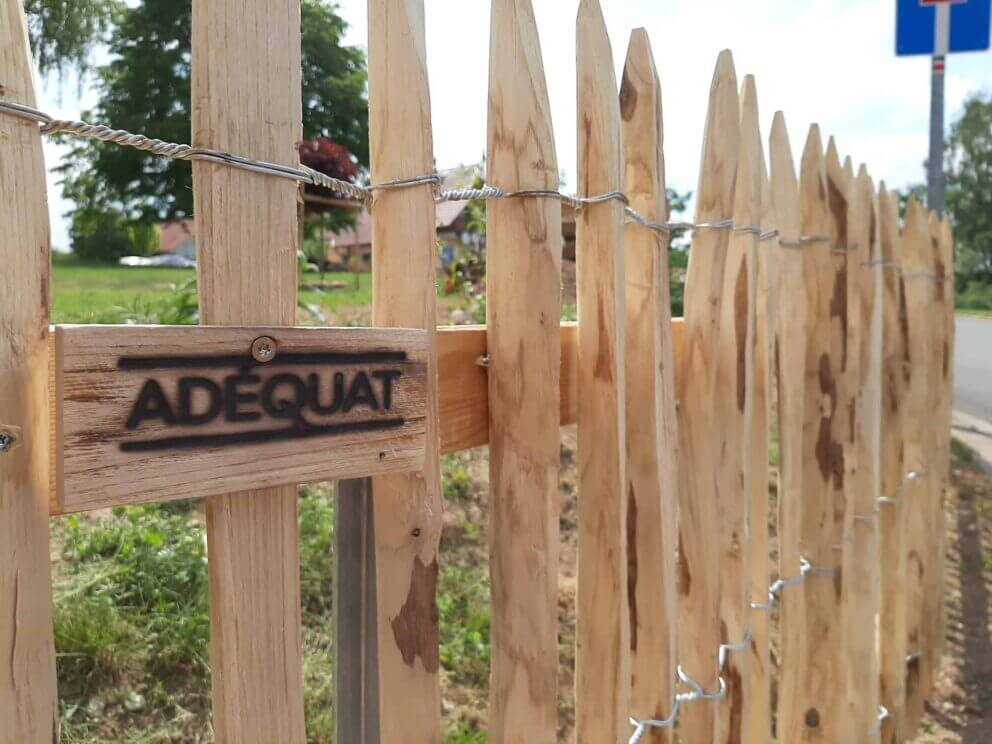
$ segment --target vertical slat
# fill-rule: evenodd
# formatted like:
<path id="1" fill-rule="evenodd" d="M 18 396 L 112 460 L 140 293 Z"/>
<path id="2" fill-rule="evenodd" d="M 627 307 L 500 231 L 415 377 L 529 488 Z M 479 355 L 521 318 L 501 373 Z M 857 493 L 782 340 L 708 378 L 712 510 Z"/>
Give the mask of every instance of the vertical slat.
<path id="1" fill-rule="evenodd" d="M 720 614 L 719 519 L 715 473 L 718 460 L 713 425 L 717 362 L 717 345 L 723 287 L 723 274 L 730 234 L 729 230 L 702 230 L 695 232 L 690 253 L 684 304 L 685 323 L 676 379 L 679 408 L 679 453 L 681 459 L 679 501 L 679 647 L 681 664 L 685 671 L 708 691 L 716 691 L 718 683 L 717 653 L 721 640 Z M 731 52 L 721 52 L 711 85 L 697 197 L 696 222 L 703 223 L 725 220 L 733 215 L 740 121 L 737 82 Z M 680 738 L 702 744 L 718 738 L 718 706 L 702 703 L 684 707 L 680 716 Z"/>
<path id="2" fill-rule="evenodd" d="M 724 268 L 714 399 L 713 435 L 717 440 L 716 476 L 720 521 L 720 556 L 721 642 L 734 648 L 744 640 L 748 627 L 750 587 L 749 564 L 749 500 L 746 486 L 750 477 L 750 462 L 745 459 L 754 403 L 752 388 L 754 383 L 755 289 L 754 265 L 758 236 L 751 232 L 734 230 L 729 240 Z M 740 96 L 741 118 L 733 212 L 735 224 L 742 227 L 759 225 L 761 216 L 761 140 L 759 128 L 757 95 L 753 75 L 744 78 Z M 742 741 L 748 654 L 740 651 L 726 653 L 723 674 L 727 687 L 727 698 L 720 707 L 720 741 L 732 744 Z"/>
<path id="3" fill-rule="evenodd" d="M 881 604 L 879 614 L 879 627 L 885 630 L 879 634 L 880 702 L 890 714 L 882 723 L 881 744 L 896 744 L 906 737 L 902 734 L 905 708 L 907 631 L 906 626 L 906 552 L 904 546 L 907 510 L 903 484 L 905 473 L 902 439 L 902 420 L 906 385 L 904 365 L 908 340 L 902 279 L 899 264 L 903 253 L 896 196 L 887 191 L 883 182 L 879 191 L 879 214 L 883 276 L 882 407 L 880 464 L 882 501 L 879 506 L 879 533 Z"/>
<path id="4" fill-rule="evenodd" d="M 799 248 L 800 228 L 799 188 L 783 113 L 776 112 L 770 139 L 771 189 L 778 224 L 780 248 L 775 255 L 779 263 L 778 321 L 775 328 L 775 363 L 778 385 L 779 478 L 778 511 L 779 575 L 785 581 L 800 577 L 800 543 L 804 509 L 803 472 L 804 457 L 803 442 L 807 333 L 808 299 L 805 288 L 803 251 Z M 805 605 L 801 586 L 790 585 L 782 588 L 780 596 L 780 652 L 777 715 L 777 737 L 779 742 L 800 742 L 803 725 L 802 684 L 806 666 L 805 623 Z"/>
<path id="5" fill-rule="evenodd" d="M 856 178 L 850 185 L 848 209 L 849 351 L 852 355 L 854 394 L 847 399 L 854 405 L 855 416 L 851 430 L 854 467 L 847 466 L 851 485 L 844 518 L 842 609 L 845 709 L 840 719 L 843 741 L 867 742 L 878 718 L 878 673 L 875 626 L 879 597 L 876 502 L 880 494 L 879 452 L 881 433 L 881 271 L 873 186 L 863 164 Z"/>
<path id="6" fill-rule="evenodd" d="M 301 667 L 298 525 L 295 486 L 214 497 L 207 501 L 214 729 L 218 742 L 301 742 L 305 739 Z M 288 0 L 195 0 L 193 7 L 193 145 L 215 148 L 288 165 L 299 163 L 295 147 L 302 134 L 299 4 Z M 219 325 L 293 325 L 296 306 L 297 186 L 289 181 L 197 161 L 193 164 L 201 322 Z"/>
<path id="7" fill-rule="evenodd" d="M 930 491 L 927 497 L 928 518 L 927 551 L 929 564 L 934 568 L 927 574 L 928 581 L 924 595 L 924 610 L 923 647 L 926 662 L 922 666 L 924 697 L 930 697 L 940 662 L 942 621 L 943 569 L 944 495 L 947 481 L 945 452 L 949 450 L 950 408 L 946 404 L 946 376 L 950 369 L 944 365 L 946 338 L 946 305 L 950 300 L 943 278 L 947 271 L 943 262 L 941 218 L 932 210 L 929 214 L 929 246 L 928 265 L 933 278 L 931 282 L 931 310 L 930 321 L 931 355 L 927 361 L 930 378 L 930 403 L 929 462 L 927 467 L 930 478 Z"/>
<path id="8" fill-rule="evenodd" d="M 823 148 L 818 126 L 811 127 L 802 158 L 801 177 L 801 234 L 816 239 L 803 247 L 805 285 L 808 301 L 805 406 L 803 481 L 803 524 L 801 549 L 813 568 L 801 589 L 806 603 L 806 664 L 802 698 L 803 728 L 801 741 L 836 741 L 837 718 L 831 718 L 840 687 L 836 674 L 839 650 L 838 629 L 839 571 L 834 572 L 833 546 L 841 541 L 835 533 L 835 493 L 843 490 L 844 472 L 843 440 L 836 421 L 843 415 L 839 408 L 843 387 L 843 364 L 841 344 L 846 318 L 846 299 L 842 255 L 834 254 L 839 224 L 830 214 L 831 207 L 842 203 L 843 192 L 828 191 Z"/>
<path id="9" fill-rule="evenodd" d="M 50 305 L 50 240 L 43 152 L 37 124 L 8 116 L 0 118 L 0 222 L 3 226 L 0 255 L 3 272 L 0 293 L 3 303 L 0 321 L 0 434 L 5 435 L 6 449 L 0 452 L 0 670 L 0 741 L 4 744 L 33 744 L 57 740 L 58 719 L 48 527 L 50 448 L 48 368 L 48 336 Z M 35 106 L 35 93 L 23 7 L 17 0 L 5 0 L 0 11 L 0 84 L 5 99 Z"/>
<path id="10" fill-rule="evenodd" d="M 944 333 L 940 359 L 943 394 L 941 405 L 942 419 L 937 423 L 944 438 L 940 445 L 941 460 L 939 474 L 943 481 L 943 499 L 947 499 L 953 490 L 950 471 L 951 457 L 951 425 L 953 414 L 953 395 L 954 377 L 953 373 L 955 322 L 955 299 L 954 243 L 950 220 L 946 214 L 941 221 L 940 240 L 941 261 L 938 267 L 938 281 L 943 281 L 944 291 Z M 938 612 L 937 659 L 942 657 L 946 642 L 946 591 L 941 591 Z M 938 570 L 940 574 L 938 585 L 944 588 L 946 577 L 946 541 L 947 533 L 942 515 L 940 523 L 941 546 L 938 552 L 940 560 Z"/>
<path id="11" fill-rule="evenodd" d="M 624 302 L 623 205 L 615 199 L 582 208 L 577 217 L 578 383 L 578 444 L 579 508 L 576 679 L 576 740 L 581 744 L 617 741 L 628 730 L 630 677 L 627 585 L 624 372 Z M 594 196 L 622 189 L 622 149 L 618 92 L 611 49 L 599 0 L 580 0 L 577 19 L 578 182 L 580 194 Z"/>
<path id="12" fill-rule="evenodd" d="M 350 479 L 338 482 L 334 514 L 334 612 L 335 666 L 334 675 L 335 743 L 340 744 L 379 744 L 378 696 L 374 534 L 370 479 Z"/>
<path id="13" fill-rule="evenodd" d="M 561 207 L 552 199 L 509 199 L 490 202 L 487 215 L 487 321 L 490 447 L 490 496 L 492 608 L 492 656 L 490 742 L 555 742 L 557 737 L 557 640 L 560 434 L 559 425 Z M 526 189 L 558 189 L 559 181 L 547 91 L 536 25 L 530 0 L 494 0 L 491 17 L 487 182 L 511 191 Z"/>
<path id="14" fill-rule="evenodd" d="M 676 658 L 675 543 L 677 516 L 677 439 L 667 237 L 662 237 L 632 222 L 624 230 L 626 301 L 625 336 L 626 422 L 628 503 L 627 521 L 631 667 L 631 712 L 635 717 L 663 719 L 670 715 L 673 702 Z M 625 153 L 625 188 L 632 207 L 651 221 L 668 220 L 663 148 L 662 94 L 647 32 L 638 28 L 631 34 L 620 92 L 620 103 Z M 654 729 L 642 740 L 658 744 L 671 741 L 671 729 Z"/>
<path id="15" fill-rule="evenodd" d="M 774 377 L 775 325 L 777 320 L 779 255 L 780 248 L 777 236 L 766 239 L 758 248 L 753 262 L 755 278 L 755 331 L 751 344 L 754 356 L 751 392 L 753 403 L 746 443 L 746 469 L 745 492 L 750 501 L 749 518 L 749 547 L 750 600 L 749 619 L 751 634 L 746 684 L 748 695 L 744 702 L 744 740 L 753 744 L 767 743 L 771 736 L 771 674 L 769 614 L 764 606 L 770 581 L 769 550 L 769 457 L 771 394 Z M 766 231 L 777 227 L 765 157 L 762 149 L 760 166 L 761 188 L 761 228 Z"/>
<path id="16" fill-rule="evenodd" d="M 903 241 L 904 253 L 902 263 L 906 300 L 907 343 L 905 372 L 908 378 L 903 424 L 905 469 L 922 474 L 907 485 L 903 493 L 908 511 L 905 549 L 907 553 L 907 656 L 910 660 L 907 675 L 906 732 L 915 731 L 923 711 L 922 665 L 924 651 L 923 623 L 924 593 L 932 566 L 928 561 L 927 548 L 929 479 L 926 470 L 930 453 L 928 435 L 933 425 L 929 408 L 930 385 L 929 362 L 932 354 L 929 327 L 932 311 L 932 267 L 926 209 L 911 197 L 906 206 Z"/>
<path id="17" fill-rule="evenodd" d="M 439 640 L 436 595 L 442 510 L 437 409 L 433 402 L 426 413 L 427 439 L 423 471 L 373 478 L 373 496 L 376 549 L 380 723 L 381 741 L 440 742 Z M 369 0 L 369 89 L 371 166 L 373 183 L 421 176 L 434 171 L 423 0 Z M 435 205 L 430 185 L 377 191 L 372 211 L 373 239 L 373 325 L 426 328 L 430 335 L 428 401 L 437 401 L 436 303 L 435 276 L 436 247 Z"/>

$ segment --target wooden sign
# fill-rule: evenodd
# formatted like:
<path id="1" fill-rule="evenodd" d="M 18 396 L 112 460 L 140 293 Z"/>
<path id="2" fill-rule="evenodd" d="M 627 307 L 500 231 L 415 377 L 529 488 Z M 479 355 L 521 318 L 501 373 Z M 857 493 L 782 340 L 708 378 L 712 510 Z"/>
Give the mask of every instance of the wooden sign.
<path id="1" fill-rule="evenodd" d="M 424 331 L 387 329 L 93 326 L 56 326 L 53 333 L 52 370 L 55 444 L 53 460 L 52 512 L 65 513 L 130 503 L 184 499 L 273 486 L 418 469 L 424 454 L 427 344 Z"/>

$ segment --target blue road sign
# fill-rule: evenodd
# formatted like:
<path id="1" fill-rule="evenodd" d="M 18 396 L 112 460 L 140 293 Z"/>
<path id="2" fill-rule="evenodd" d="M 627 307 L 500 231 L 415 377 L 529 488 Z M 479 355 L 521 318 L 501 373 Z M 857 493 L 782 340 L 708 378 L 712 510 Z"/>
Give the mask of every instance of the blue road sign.
<path id="1" fill-rule="evenodd" d="M 942 55 L 956 52 L 981 51 L 989 49 L 992 0 L 897 0 L 896 55 Z"/>

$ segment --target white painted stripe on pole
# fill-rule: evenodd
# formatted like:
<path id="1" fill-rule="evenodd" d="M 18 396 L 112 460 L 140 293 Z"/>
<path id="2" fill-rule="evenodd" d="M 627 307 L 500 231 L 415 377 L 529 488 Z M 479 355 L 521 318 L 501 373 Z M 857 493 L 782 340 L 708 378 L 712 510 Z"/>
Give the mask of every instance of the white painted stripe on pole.
<path id="1" fill-rule="evenodd" d="M 936 5 L 935 10 L 935 32 L 934 55 L 941 56 L 948 54 L 950 41 L 950 29 L 951 3 L 944 2 Z"/>

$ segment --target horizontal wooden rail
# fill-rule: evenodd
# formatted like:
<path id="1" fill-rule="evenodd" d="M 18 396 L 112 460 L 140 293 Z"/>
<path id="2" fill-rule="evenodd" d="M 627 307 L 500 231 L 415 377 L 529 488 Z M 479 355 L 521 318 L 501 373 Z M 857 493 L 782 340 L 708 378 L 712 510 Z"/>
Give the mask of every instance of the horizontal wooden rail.
<path id="1" fill-rule="evenodd" d="M 489 439 L 488 416 L 488 394 L 485 361 L 487 351 L 485 326 L 453 326 L 438 328 L 439 408 L 441 452 L 450 453 L 485 445 Z M 577 414 L 577 323 L 564 321 L 561 325 L 560 424 L 575 424 Z M 672 324 L 674 351 L 677 357 L 681 343 L 682 318 L 675 318 Z"/>

